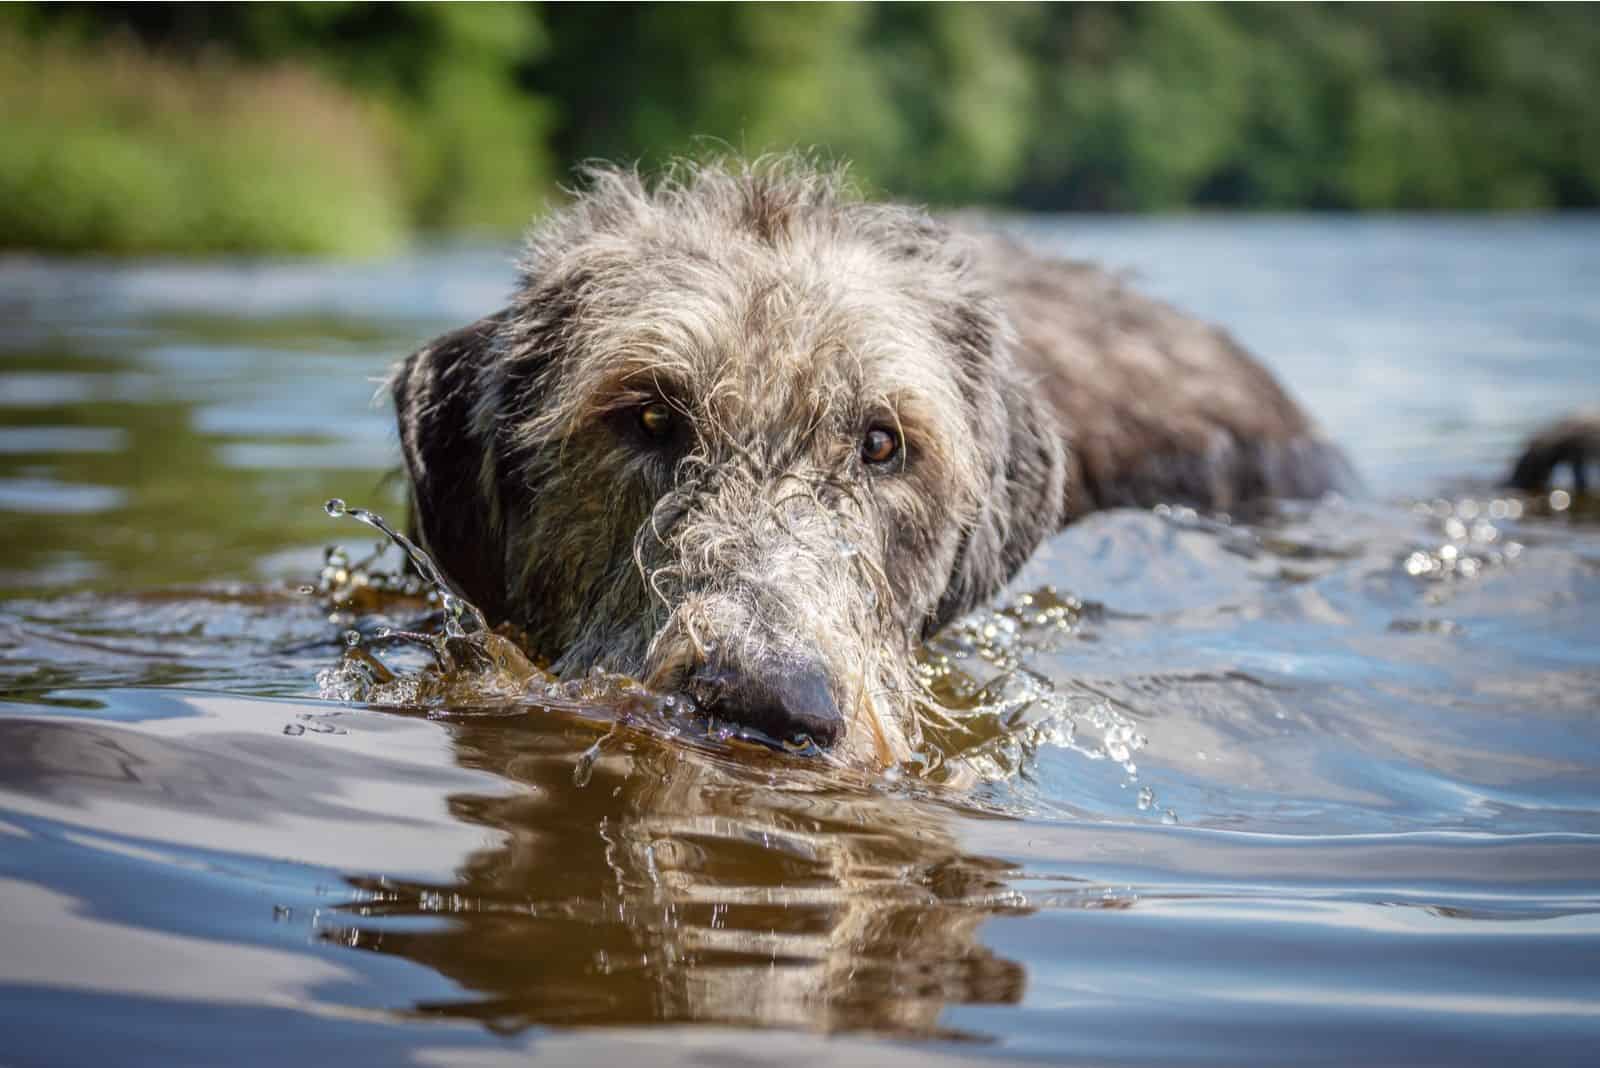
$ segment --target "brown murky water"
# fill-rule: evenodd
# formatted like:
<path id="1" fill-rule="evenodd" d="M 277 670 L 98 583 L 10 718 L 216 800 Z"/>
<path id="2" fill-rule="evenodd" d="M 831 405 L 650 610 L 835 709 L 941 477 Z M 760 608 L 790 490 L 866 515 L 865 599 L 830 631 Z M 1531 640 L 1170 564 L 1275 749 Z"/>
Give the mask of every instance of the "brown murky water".
<path id="1" fill-rule="evenodd" d="M 1262 220 L 1026 225 L 1026 235 L 1146 268 L 1154 287 L 1227 322 L 1267 356 L 1353 450 L 1374 498 L 1289 509 L 1251 526 L 1167 511 L 1099 515 L 1055 538 L 997 604 L 939 637 L 923 657 L 949 720 L 913 765 L 875 776 L 769 751 L 605 679 L 568 689 L 487 663 L 436 678 L 429 650 L 393 637 L 433 609 L 421 588 L 358 580 L 398 569 L 365 529 L 322 512 L 332 495 L 399 516 L 388 415 L 369 403 L 386 363 L 430 333 L 495 307 L 511 277 L 503 252 L 449 250 L 378 265 L 0 263 L 0 1064 L 505 1062 L 932 1063 L 978 1059 L 1091 1063 L 1586 1063 L 1600 1031 L 1600 535 L 1589 500 L 1513 501 L 1483 489 L 1522 431 L 1600 390 L 1600 225 L 1592 220 L 1355 224 Z"/>

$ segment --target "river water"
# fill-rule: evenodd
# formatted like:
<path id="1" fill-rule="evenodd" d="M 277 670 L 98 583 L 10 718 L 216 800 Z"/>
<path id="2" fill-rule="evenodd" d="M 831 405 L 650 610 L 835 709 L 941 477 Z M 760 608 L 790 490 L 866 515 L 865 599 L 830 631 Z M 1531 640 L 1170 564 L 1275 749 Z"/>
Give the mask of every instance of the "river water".
<path id="1" fill-rule="evenodd" d="M 375 539 L 320 508 L 333 495 L 401 516 L 390 415 L 375 395 L 387 365 L 428 337 L 501 306 L 512 278 L 508 248 L 443 248 L 377 264 L 0 261 L 0 1064 L 525 1063 L 818 1063 L 1350 1064 L 1591 1063 L 1600 1035 L 1600 533 L 1591 500 L 1508 498 L 1494 491 L 1519 439 L 1549 417 L 1600 398 L 1600 219 L 1004 219 L 1026 241 L 1127 269 L 1148 289 L 1225 324 L 1262 357 L 1350 451 L 1370 493 L 1285 509 L 1253 526 L 1165 509 L 1096 515 L 1052 540 L 994 606 L 938 639 L 925 655 L 967 724 L 948 756 L 979 771 L 977 786 L 952 790 L 925 768 L 875 777 L 619 721 L 607 707 L 505 700 L 396 710 L 331 699 L 346 626 L 401 622 L 420 602 L 379 598 L 354 614 L 314 593 L 329 544 L 363 557 Z M 418 654 L 385 650 L 396 672 L 420 671 Z"/>

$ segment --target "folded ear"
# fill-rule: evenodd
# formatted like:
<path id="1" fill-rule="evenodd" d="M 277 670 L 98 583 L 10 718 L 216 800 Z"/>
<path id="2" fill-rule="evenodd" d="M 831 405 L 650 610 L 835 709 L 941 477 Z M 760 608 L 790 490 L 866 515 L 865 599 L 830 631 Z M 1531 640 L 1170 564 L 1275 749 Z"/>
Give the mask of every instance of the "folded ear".
<path id="1" fill-rule="evenodd" d="M 394 376 L 391 387 L 412 496 L 411 532 L 457 589 L 492 619 L 502 615 L 506 596 L 493 444 L 496 422 L 485 394 L 494 341 L 503 316 L 492 316 L 437 339 L 408 358 Z"/>

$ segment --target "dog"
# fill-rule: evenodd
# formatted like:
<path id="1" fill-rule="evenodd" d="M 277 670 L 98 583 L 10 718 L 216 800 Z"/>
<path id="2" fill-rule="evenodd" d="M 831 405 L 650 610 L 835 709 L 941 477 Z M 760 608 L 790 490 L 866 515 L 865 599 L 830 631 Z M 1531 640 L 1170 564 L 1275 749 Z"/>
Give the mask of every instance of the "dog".
<path id="1" fill-rule="evenodd" d="M 399 367 L 391 384 L 411 492 L 413 533 L 461 593 L 493 619 L 516 623 L 563 678 L 604 668 L 695 699 L 703 711 L 797 746 L 827 748 L 850 760 L 884 765 L 906 756 L 918 736 L 913 650 L 919 641 L 995 594 L 1047 536 L 1094 509 L 1172 502 L 1225 511 L 1265 498 L 1310 498 L 1353 486 L 1351 466 L 1264 368 L 1223 330 L 1140 294 L 1093 265 L 1044 259 L 998 237 L 963 231 L 916 208 L 863 200 L 839 170 L 793 157 L 679 164 L 651 183 L 627 168 L 593 167 L 576 197 L 533 227 L 509 306 L 422 348 Z M 1516 470 L 1519 485 L 1538 484 L 1592 422 L 1560 435 Z"/>

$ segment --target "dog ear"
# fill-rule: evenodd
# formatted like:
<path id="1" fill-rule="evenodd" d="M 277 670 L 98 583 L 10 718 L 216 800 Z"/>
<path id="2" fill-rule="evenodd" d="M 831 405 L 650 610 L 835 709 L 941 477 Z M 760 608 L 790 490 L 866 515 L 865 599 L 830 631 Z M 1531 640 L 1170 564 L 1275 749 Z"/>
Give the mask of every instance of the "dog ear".
<path id="1" fill-rule="evenodd" d="M 1009 377 L 1000 395 L 993 400 L 998 416 L 990 422 L 1000 441 L 991 468 L 991 483 L 975 522 L 964 537 L 947 586 L 924 636 L 987 601 L 1011 579 L 1041 543 L 1064 525 L 1070 480 L 1069 455 L 1062 429 L 1042 398 Z"/>
<path id="2" fill-rule="evenodd" d="M 1600 463 L 1600 409 L 1571 415 L 1541 430 L 1527 442 L 1507 481 L 1511 487 L 1527 492 L 1539 492 L 1547 487 L 1555 470 L 1564 464 L 1570 468 L 1575 487 L 1581 495 L 1588 489 L 1587 467 Z"/>
<path id="3" fill-rule="evenodd" d="M 409 357 L 391 380 L 391 388 L 412 497 L 411 533 L 460 592 L 492 619 L 502 614 L 506 598 L 499 532 L 493 454 L 494 421 L 480 418 L 485 409 L 482 394 L 502 313 L 440 337 Z"/>

